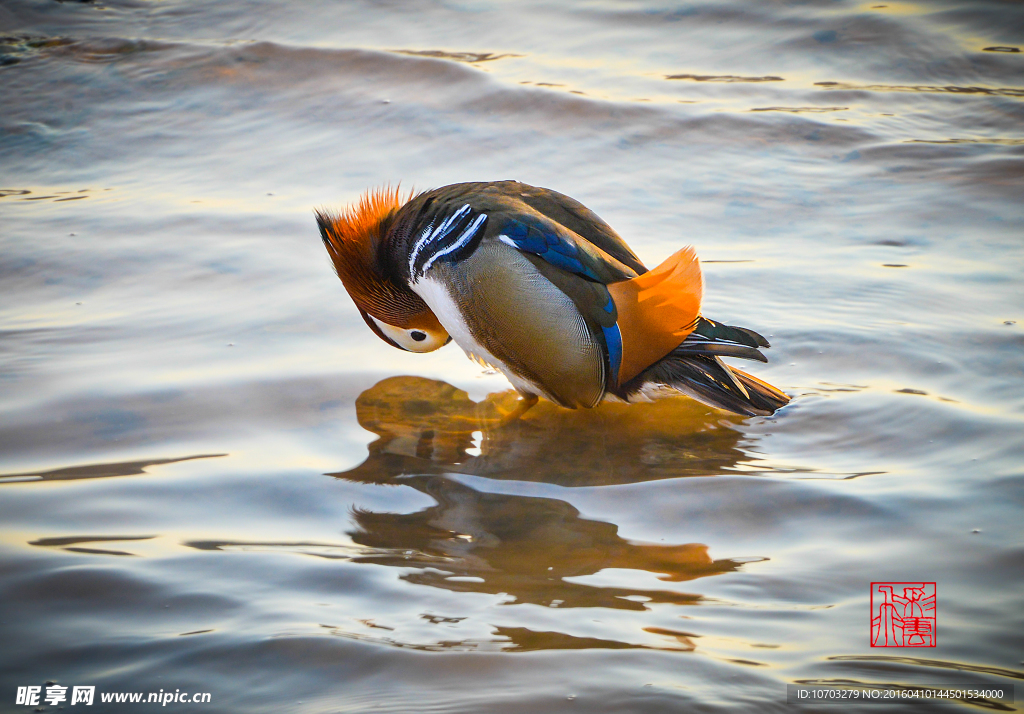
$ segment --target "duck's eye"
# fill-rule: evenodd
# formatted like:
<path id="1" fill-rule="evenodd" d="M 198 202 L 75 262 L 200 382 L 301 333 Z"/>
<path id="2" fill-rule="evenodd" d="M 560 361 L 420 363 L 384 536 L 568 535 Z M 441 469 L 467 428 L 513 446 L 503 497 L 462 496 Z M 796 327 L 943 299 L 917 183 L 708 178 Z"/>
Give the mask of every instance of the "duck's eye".
<path id="1" fill-rule="evenodd" d="M 436 331 L 424 329 L 394 326 L 386 323 L 367 313 L 363 313 L 366 317 L 367 321 L 377 334 L 393 345 L 405 350 L 413 352 L 427 352 L 432 351 L 446 344 L 450 338 L 446 331 L 442 328 Z"/>

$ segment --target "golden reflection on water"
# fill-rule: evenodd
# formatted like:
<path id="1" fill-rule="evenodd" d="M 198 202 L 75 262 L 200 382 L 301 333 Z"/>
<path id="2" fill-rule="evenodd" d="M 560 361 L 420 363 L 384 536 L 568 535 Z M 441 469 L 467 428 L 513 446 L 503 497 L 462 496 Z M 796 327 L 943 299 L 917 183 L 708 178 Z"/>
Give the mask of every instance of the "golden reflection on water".
<path id="1" fill-rule="evenodd" d="M 358 424 L 381 437 L 369 445 L 369 458 L 352 470 L 332 475 L 364 483 L 392 483 L 400 475 L 458 473 L 501 479 L 542 482 L 568 487 L 614 485 L 685 476 L 711 476 L 751 458 L 737 447 L 743 435 L 736 427 L 743 418 L 718 412 L 687 398 L 669 398 L 645 405 L 605 404 L 594 410 L 566 410 L 544 400 L 511 425 L 501 425 L 502 417 L 512 411 L 518 397 L 511 391 L 493 394 L 477 404 L 466 393 L 446 383 L 419 377 L 403 376 L 384 379 L 355 400 Z"/>
<path id="2" fill-rule="evenodd" d="M 456 591 L 509 595 L 511 602 L 557 607 L 596 607 L 644 611 L 647 602 L 685 605 L 698 602 L 702 596 L 670 590 L 596 586 L 568 580 L 615 568 L 656 574 L 663 581 L 680 582 L 737 570 L 741 561 L 712 559 L 705 544 L 658 545 L 635 543 L 620 536 L 616 524 L 587 519 L 571 504 L 555 498 L 481 492 L 445 474 L 459 473 L 570 486 L 601 486 L 691 475 L 711 475 L 745 457 L 737 447 L 741 434 L 731 427 L 736 421 L 686 399 L 670 399 L 646 405 L 606 405 L 591 411 L 568 411 L 543 401 L 516 423 L 500 426 L 502 415 L 512 410 L 516 397 L 512 392 L 496 394 L 477 404 L 450 384 L 418 377 L 394 377 L 382 381 L 356 399 L 358 423 L 381 437 L 370 445 L 368 459 L 356 468 L 330 475 L 355 482 L 409 486 L 432 498 L 437 504 L 413 514 L 354 511 L 355 530 L 347 535 L 373 553 L 353 560 L 417 570 L 402 575 L 408 582 Z M 537 649 L 533 635 L 505 633 L 521 649 Z M 689 646 L 685 633 L 672 633 L 673 649 Z"/>
<path id="3" fill-rule="evenodd" d="M 889 0 L 884 0 L 880 2 L 877 0 L 870 0 L 855 7 L 858 13 L 867 13 L 873 11 L 884 10 L 886 14 L 900 15 L 905 16 L 928 14 L 931 11 L 925 6 L 917 3 L 899 2 L 893 2 Z"/>

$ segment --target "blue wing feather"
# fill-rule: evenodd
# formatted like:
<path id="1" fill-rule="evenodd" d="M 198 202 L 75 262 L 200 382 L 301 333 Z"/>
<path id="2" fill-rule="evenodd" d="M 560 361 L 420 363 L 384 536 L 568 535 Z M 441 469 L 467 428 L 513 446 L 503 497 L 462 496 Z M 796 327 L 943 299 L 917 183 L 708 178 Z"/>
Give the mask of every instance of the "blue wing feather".
<path id="1" fill-rule="evenodd" d="M 536 255 L 552 265 L 566 271 L 594 280 L 600 280 L 594 271 L 579 259 L 580 250 L 575 243 L 539 222 L 520 219 L 509 219 L 501 226 L 501 235 L 508 239 L 507 242 L 524 252 Z"/>
<path id="2" fill-rule="evenodd" d="M 618 377 L 621 364 L 622 350 L 621 333 L 617 323 L 609 327 L 602 327 L 608 353 L 608 359 L 610 371 L 610 375 L 609 382 L 615 386 L 618 382 Z"/>

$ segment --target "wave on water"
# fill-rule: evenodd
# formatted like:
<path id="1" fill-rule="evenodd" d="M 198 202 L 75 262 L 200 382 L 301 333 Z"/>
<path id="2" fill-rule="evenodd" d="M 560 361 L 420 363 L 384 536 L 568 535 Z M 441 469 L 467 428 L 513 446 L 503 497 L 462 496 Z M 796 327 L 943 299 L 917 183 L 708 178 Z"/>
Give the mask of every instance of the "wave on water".
<path id="1" fill-rule="evenodd" d="M 552 712 L 784 711 L 788 683 L 1020 682 L 1021 384 L 1024 337 L 1020 297 L 1024 115 L 1019 28 L 1024 6 L 1003 2 L 705 2 L 421 3 L 144 0 L 5 0 L 0 8 L 0 481 L 0 677 L 6 697 L 27 686 L 214 693 L 204 712 Z M 650 266 L 690 243 L 702 257 L 707 314 L 763 332 L 774 347 L 757 374 L 794 397 L 773 417 L 743 419 L 684 398 L 572 411 L 542 402 L 512 424 L 504 420 L 518 399 L 500 374 L 482 371 L 453 346 L 423 356 L 392 349 L 369 332 L 324 255 L 312 209 L 350 204 L 367 188 L 402 181 L 403 190 L 510 178 L 568 193 L 604 218 Z M 938 647 L 930 652 L 870 649 L 870 583 L 890 578 L 936 582 Z"/>

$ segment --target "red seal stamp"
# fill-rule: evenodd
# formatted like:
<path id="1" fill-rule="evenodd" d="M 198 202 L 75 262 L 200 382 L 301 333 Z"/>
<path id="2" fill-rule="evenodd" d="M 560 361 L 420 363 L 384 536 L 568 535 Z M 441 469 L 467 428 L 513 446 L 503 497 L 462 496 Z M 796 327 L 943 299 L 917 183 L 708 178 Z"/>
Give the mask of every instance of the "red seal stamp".
<path id="1" fill-rule="evenodd" d="M 936 647 L 936 582 L 872 582 L 871 587 L 870 643 L 872 647 Z"/>

